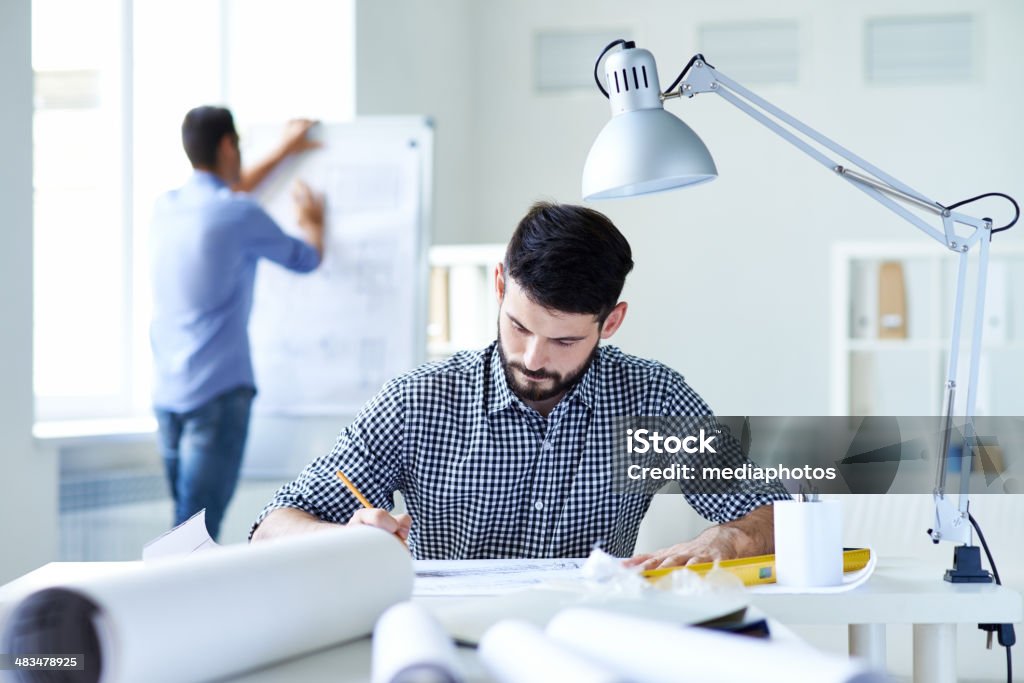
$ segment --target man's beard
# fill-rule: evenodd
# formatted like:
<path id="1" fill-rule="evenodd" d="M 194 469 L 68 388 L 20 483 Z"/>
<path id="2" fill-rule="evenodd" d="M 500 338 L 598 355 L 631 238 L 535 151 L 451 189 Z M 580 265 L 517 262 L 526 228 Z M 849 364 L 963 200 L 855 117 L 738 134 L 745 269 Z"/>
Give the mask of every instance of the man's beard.
<path id="1" fill-rule="evenodd" d="M 523 400 L 534 401 L 545 401 L 565 393 L 575 385 L 586 373 L 597 356 L 599 341 L 597 341 L 587 359 L 575 370 L 563 376 L 557 373 L 542 369 L 536 372 L 529 371 L 521 363 L 509 361 L 505 355 L 499 324 L 498 335 L 498 349 L 500 361 L 509 387 L 514 394 Z M 520 381 L 513 372 L 513 369 L 539 380 L 548 379 L 553 380 L 553 385 L 549 388 L 544 388 L 541 384 L 533 382 L 525 383 Z"/>

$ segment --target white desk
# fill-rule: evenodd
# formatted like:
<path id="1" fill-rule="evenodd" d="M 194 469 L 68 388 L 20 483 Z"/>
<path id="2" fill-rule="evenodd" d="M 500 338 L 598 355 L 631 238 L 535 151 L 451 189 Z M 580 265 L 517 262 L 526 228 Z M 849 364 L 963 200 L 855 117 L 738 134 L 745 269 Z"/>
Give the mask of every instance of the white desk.
<path id="1" fill-rule="evenodd" d="M 870 581 L 851 592 L 825 595 L 801 594 L 750 594 L 752 607 L 771 618 L 773 638 L 796 639 L 782 624 L 849 624 L 851 654 L 862 656 L 881 668 L 885 668 L 885 624 L 914 624 L 914 680 L 921 683 L 951 683 L 955 681 L 955 624 L 960 623 L 1017 623 L 1024 620 L 1024 598 L 1016 591 L 991 584 L 951 584 L 942 580 L 941 571 L 931 567 L 922 567 L 905 560 L 882 559 Z M 371 650 L 369 637 L 300 657 L 232 679 L 240 683 L 277 683 L 282 680 L 299 680 L 308 683 L 344 683 L 369 680 Z M 55 564 L 0 589 L 0 598 L 23 592 L 58 571 L 65 574 L 69 567 Z M 472 650 L 460 649 L 470 681 L 490 681 Z M 429 608 L 440 607 L 463 598 L 441 597 L 416 597 Z M 82 567 L 70 567 L 79 575 L 111 570 L 98 562 Z"/>
<path id="2" fill-rule="evenodd" d="M 850 592 L 830 595 L 800 594 L 751 594 L 751 603 L 784 624 L 849 624 L 849 653 L 863 657 L 876 666 L 885 667 L 885 624 L 913 624 L 915 683 L 954 683 L 956 679 L 956 623 L 1016 623 L 1024 621 L 1024 600 L 1018 591 L 993 584 L 953 584 L 943 580 L 941 571 L 931 567 L 923 567 L 908 560 L 882 558 L 868 583 Z"/>

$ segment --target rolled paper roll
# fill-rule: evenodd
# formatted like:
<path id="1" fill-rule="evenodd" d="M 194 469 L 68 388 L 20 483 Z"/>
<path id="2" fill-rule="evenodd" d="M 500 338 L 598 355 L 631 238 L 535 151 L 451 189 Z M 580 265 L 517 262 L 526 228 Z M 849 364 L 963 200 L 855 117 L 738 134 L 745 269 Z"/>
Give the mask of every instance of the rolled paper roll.
<path id="1" fill-rule="evenodd" d="M 421 605 L 411 602 L 403 602 L 389 608 L 378 620 L 373 633 L 372 683 L 462 683 L 464 677 L 453 641 L 437 620 Z"/>
<path id="2" fill-rule="evenodd" d="M 112 575 L 68 582 L 30 594 L 15 607 L 5 625 L 0 650 L 9 654 L 72 653 L 84 655 L 84 670 L 73 679 L 85 683 L 182 683 L 218 679 L 370 634 L 375 621 L 387 607 L 410 598 L 414 576 L 410 554 L 393 536 L 377 529 L 363 527 L 324 531 L 267 543 L 227 546 L 220 550 L 154 562 Z M 50 671 L 21 671 L 21 683 L 52 680 Z"/>
<path id="3" fill-rule="evenodd" d="M 800 644 L 769 641 L 693 627 L 682 627 L 668 623 L 585 608 L 571 608 L 562 611 L 548 624 L 547 633 L 557 642 L 577 650 L 629 680 L 651 683 L 734 683 L 738 681 L 756 681 L 760 683 L 884 683 L 887 679 L 884 673 L 872 671 L 859 661 L 829 655 Z"/>
<path id="4" fill-rule="evenodd" d="M 625 683 L 626 679 L 580 653 L 547 637 L 541 630 L 525 621 L 515 620 L 505 620 L 494 625 L 485 633 L 477 649 L 481 660 L 490 673 L 502 683 Z"/>

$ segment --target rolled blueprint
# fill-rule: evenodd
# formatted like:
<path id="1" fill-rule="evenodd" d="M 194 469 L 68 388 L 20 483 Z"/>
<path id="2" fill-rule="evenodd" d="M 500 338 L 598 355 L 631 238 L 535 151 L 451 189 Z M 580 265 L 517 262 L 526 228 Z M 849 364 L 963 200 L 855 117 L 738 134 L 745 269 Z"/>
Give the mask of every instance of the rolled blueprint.
<path id="1" fill-rule="evenodd" d="M 604 668 L 589 658 L 551 639 L 542 631 L 528 622 L 517 620 L 505 620 L 494 625 L 486 632 L 479 643 L 478 652 L 481 661 L 492 675 L 502 683 L 623 683 L 626 678 Z"/>
<path id="2" fill-rule="evenodd" d="M 84 657 L 84 669 L 73 680 L 94 683 L 186 683 L 220 678 L 369 634 L 377 618 L 388 606 L 410 598 L 414 574 L 409 553 L 393 535 L 368 527 L 324 531 L 255 545 L 226 546 L 222 550 L 151 563 L 114 575 L 73 581 L 32 593 L 15 608 L 5 626 L 0 651 L 12 654 L 76 654 Z M 52 680 L 48 671 L 21 671 L 21 682 Z"/>
<path id="3" fill-rule="evenodd" d="M 559 613 L 548 625 L 547 632 L 555 641 L 576 649 L 629 679 L 651 683 L 732 683 L 749 680 L 761 683 L 884 683 L 887 679 L 884 673 L 870 670 L 861 662 L 820 652 L 806 645 L 762 640 L 740 635 L 727 634 L 696 627 L 681 627 L 661 622 L 584 608 L 570 608 Z"/>
<path id="4" fill-rule="evenodd" d="M 422 605 L 412 602 L 403 602 L 389 608 L 378 620 L 373 632 L 372 683 L 460 683 L 464 680 L 453 640 L 434 617 Z"/>

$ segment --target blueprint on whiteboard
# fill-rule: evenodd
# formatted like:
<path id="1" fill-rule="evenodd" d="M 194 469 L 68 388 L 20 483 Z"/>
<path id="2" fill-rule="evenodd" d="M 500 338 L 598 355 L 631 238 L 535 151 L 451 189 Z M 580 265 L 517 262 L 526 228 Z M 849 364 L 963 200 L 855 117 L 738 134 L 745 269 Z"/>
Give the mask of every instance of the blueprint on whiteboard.
<path id="1" fill-rule="evenodd" d="M 255 409 L 262 413 L 301 415 L 354 414 L 387 380 L 421 363 L 425 346 L 425 204 L 429 199 L 430 129 L 422 119 L 403 124 L 363 122 L 317 126 L 316 133 L 323 147 L 286 162 L 259 189 L 255 196 L 286 232 L 299 236 L 292 195 L 295 179 L 301 179 L 326 197 L 325 257 L 319 269 L 309 274 L 294 274 L 270 262 L 259 263 L 250 328 L 253 360 L 259 392 Z M 280 138 L 282 126 L 247 131 L 254 148 L 268 148 Z"/>

